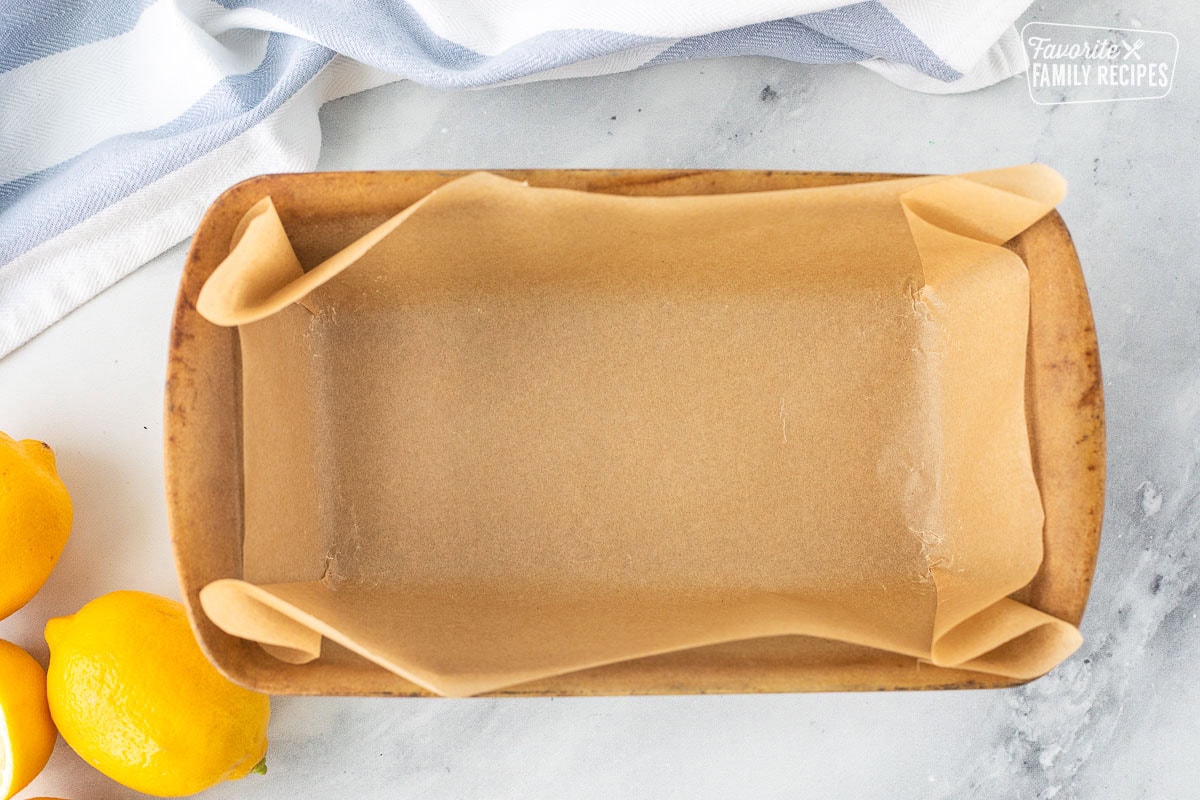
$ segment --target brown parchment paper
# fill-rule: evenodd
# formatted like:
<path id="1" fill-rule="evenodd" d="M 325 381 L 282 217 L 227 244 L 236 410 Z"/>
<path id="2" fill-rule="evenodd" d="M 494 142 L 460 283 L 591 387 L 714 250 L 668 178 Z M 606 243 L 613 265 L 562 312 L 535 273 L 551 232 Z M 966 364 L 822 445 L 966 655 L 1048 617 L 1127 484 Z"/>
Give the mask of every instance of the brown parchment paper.
<path id="1" fill-rule="evenodd" d="M 231 252 L 204 287 L 197 309 L 215 324 L 240 326 L 245 510 L 244 579 L 214 581 L 200 595 L 212 622 L 294 664 L 316 659 L 326 637 L 436 693 L 466 696 L 572 670 L 720 642 L 789 634 L 819 636 L 893 651 L 936 664 L 1023 678 L 1043 674 L 1080 645 L 1075 627 L 1007 597 L 1031 581 L 1042 558 L 1042 513 L 1025 423 L 1024 379 L 1030 284 L 1021 258 L 999 246 L 1050 211 L 1066 190 L 1056 172 L 1033 165 L 990 172 L 739 195 L 636 198 L 532 187 L 480 172 L 450 182 L 319 265 L 300 265 L 269 197 L 250 210 L 233 237 Z"/>

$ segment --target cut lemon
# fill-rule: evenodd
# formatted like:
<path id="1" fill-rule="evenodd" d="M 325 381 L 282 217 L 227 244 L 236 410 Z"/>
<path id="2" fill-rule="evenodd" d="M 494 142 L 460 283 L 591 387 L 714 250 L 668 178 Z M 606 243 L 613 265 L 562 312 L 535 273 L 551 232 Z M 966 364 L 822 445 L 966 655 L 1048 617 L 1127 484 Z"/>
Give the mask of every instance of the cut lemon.
<path id="1" fill-rule="evenodd" d="M 0 763 L 0 797 L 7 800 L 28 785 L 43 769 L 53 750 L 57 735 L 48 707 L 46 691 L 46 676 L 40 665 L 24 650 L 4 640 L 0 640 Z"/>

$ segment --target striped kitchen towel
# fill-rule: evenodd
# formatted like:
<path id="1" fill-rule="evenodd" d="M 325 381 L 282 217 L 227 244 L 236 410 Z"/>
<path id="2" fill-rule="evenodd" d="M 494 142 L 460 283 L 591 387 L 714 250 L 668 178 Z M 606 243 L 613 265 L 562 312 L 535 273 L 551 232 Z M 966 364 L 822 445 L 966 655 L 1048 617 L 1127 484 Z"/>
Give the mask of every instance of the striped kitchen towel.
<path id="1" fill-rule="evenodd" d="M 872 0 L 847 5 L 833 0 L 607 0 L 597 3 L 583 0 L 124 0 L 0 0 L 0 357 L 14 349 L 80 304 L 190 234 L 204 208 L 226 187 L 255 173 L 312 170 L 319 151 L 318 107 L 331 99 L 402 78 L 438 87 L 477 87 L 508 82 L 604 74 L 682 60 L 753 53 L 814 64 L 856 62 L 911 90 L 947 93 L 981 88 L 1025 69 L 1024 54 L 1012 25 L 1029 0 Z"/>

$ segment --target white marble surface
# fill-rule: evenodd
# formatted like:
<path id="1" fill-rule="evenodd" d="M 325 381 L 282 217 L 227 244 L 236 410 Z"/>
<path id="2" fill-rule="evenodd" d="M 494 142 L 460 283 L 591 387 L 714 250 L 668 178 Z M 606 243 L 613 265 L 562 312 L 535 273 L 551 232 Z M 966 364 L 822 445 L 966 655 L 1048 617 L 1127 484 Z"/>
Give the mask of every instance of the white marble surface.
<path id="1" fill-rule="evenodd" d="M 755 59 L 675 65 L 620 76 L 456 94 L 396 84 L 327 105 L 322 169 L 575 166 L 710 167 L 952 172 L 1040 159 L 1066 174 L 1073 191 L 1062 207 L 1082 257 L 1097 317 L 1108 407 L 1110 472 L 1104 539 L 1081 652 L 1045 679 L 1012 691 L 894 694 L 450 701 L 281 698 L 274 700 L 269 773 L 211 791 L 211 798 L 359 797 L 484 798 L 734 797 L 957 798 L 1193 798 L 1200 792 L 1200 622 L 1200 205 L 1200 97 L 1195 66 L 1200 47 L 1200 17 L 1188 2 L 1147 2 L 1127 13 L 1111 3 L 1036 3 L 1026 19 L 1168 29 L 1182 42 L 1175 88 L 1165 100 L 1083 106 L 1036 107 L 1020 79 L 965 97 L 914 96 L 856 67 L 816 68 Z M 138 588 L 177 596 L 165 525 L 161 467 L 161 399 L 168 321 L 184 249 L 167 253 L 0 363 L 0 429 L 53 442 L 77 504 L 77 525 L 63 561 L 40 597 L 0 626 L 0 636 L 24 645 L 45 661 L 42 622 L 113 588 Z M 92 772 L 61 743 L 46 772 L 22 797 L 118 798 L 135 796 Z"/>

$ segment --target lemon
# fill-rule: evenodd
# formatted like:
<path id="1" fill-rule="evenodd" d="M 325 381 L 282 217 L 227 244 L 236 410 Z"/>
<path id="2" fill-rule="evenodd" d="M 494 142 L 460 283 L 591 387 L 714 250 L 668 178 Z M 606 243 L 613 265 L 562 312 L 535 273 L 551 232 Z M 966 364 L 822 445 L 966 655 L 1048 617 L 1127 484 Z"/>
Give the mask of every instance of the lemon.
<path id="1" fill-rule="evenodd" d="M 118 591 L 94 599 L 73 616 L 49 620 L 45 632 L 51 653 L 47 682 L 50 711 L 64 739 L 81 757 L 113 780 L 143 793 L 166 797 L 194 794 L 225 780 L 242 778 L 252 770 L 265 771 L 269 697 L 237 686 L 225 678 L 205 659 L 188 624 L 183 607 L 175 601 L 142 592 Z"/>
<path id="2" fill-rule="evenodd" d="M 5 566 L 0 579 L 0 619 L 5 618 L 26 604 L 43 585 L 56 564 L 68 538 L 72 521 L 72 506 L 68 492 L 57 474 L 54 455 L 48 444 L 31 440 L 17 441 L 0 431 L 0 556 Z"/>
<path id="3" fill-rule="evenodd" d="M 55 745 L 57 735 L 46 700 L 46 675 L 39 664 L 25 651 L 13 644 L 0 639 L 0 796 L 6 800 L 28 785 L 45 766 Z"/>

